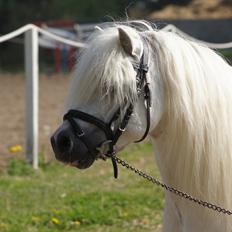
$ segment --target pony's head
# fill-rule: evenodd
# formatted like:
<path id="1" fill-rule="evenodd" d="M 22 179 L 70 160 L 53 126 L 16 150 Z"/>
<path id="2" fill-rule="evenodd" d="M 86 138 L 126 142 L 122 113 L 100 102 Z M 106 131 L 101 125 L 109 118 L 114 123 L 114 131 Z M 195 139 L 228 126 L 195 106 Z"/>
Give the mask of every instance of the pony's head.
<path id="1" fill-rule="evenodd" d="M 150 107 L 147 103 L 144 97 L 146 83 L 149 83 L 150 91 L 152 88 L 151 99 L 151 118 L 148 120 L 151 122 L 150 131 L 157 125 L 162 115 L 163 109 L 163 88 L 156 71 L 153 53 L 148 36 L 149 30 L 142 31 L 125 25 L 119 25 L 96 31 L 88 44 L 88 47 L 83 50 L 78 63 L 71 84 L 67 104 L 67 113 L 64 121 L 51 138 L 53 149 L 57 159 L 70 164 L 79 168 L 87 168 L 93 163 L 95 159 L 106 154 L 109 149 L 112 151 L 112 141 L 116 133 L 121 134 L 115 143 L 114 150 L 118 151 L 130 143 L 140 139 L 144 135 L 147 125 L 147 111 Z M 141 81 L 141 91 L 138 90 L 138 76 L 145 70 L 139 70 L 144 56 L 146 56 L 146 64 L 148 67 L 148 71 L 145 75 L 146 79 Z M 121 133 L 124 128 L 120 128 L 122 124 L 126 124 L 126 130 Z M 129 115 L 128 120 L 124 118 Z"/>

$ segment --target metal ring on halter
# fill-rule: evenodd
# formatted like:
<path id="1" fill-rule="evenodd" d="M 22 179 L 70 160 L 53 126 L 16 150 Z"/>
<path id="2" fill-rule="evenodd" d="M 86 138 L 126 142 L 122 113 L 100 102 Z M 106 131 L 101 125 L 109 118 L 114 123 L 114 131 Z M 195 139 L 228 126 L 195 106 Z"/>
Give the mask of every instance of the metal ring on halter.
<path id="1" fill-rule="evenodd" d="M 84 136 L 86 134 L 83 132 L 80 134 L 76 133 L 76 135 L 80 138 Z"/>
<path id="2" fill-rule="evenodd" d="M 120 127 L 117 129 L 121 131 L 121 132 L 125 132 L 126 128 L 122 128 Z"/>

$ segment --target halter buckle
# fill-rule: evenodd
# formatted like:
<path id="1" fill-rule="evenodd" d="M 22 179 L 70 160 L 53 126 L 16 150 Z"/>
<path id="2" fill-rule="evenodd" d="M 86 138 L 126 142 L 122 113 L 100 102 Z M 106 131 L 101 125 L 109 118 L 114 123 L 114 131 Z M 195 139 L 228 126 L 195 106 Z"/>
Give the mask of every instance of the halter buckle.
<path id="1" fill-rule="evenodd" d="M 149 72 L 148 71 L 148 65 L 146 64 L 141 64 L 140 66 L 140 70 L 141 70 L 145 73 Z"/>
<path id="2" fill-rule="evenodd" d="M 99 145 L 96 149 L 99 153 L 100 152 L 101 155 L 106 157 L 108 155 L 104 154 L 104 153 L 106 149 L 106 146 L 109 146 L 110 143 L 112 143 L 112 140 L 107 140 L 105 141 Z"/>
<path id="3" fill-rule="evenodd" d="M 126 128 L 123 128 L 119 127 L 118 130 L 122 132 L 125 132 Z"/>
<path id="4" fill-rule="evenodd" d="M 86 134 L 82 131 L 80 134 L 76 133 L 77 137 L 80 138 L 84 136 Z"/>

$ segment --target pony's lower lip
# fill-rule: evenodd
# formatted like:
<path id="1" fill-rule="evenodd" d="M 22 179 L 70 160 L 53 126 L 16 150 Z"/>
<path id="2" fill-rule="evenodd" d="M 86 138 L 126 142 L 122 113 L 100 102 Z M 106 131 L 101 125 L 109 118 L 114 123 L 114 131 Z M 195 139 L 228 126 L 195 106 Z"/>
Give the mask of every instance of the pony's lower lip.
<path id="1" fill-rule="evenodd" d="M 92 159 L 87 159 L 83 160 L 77 161 L 79 160 L 77 160 L 70 163 L 70 165 L 79 169 L 84 169 L 88 168 L 93 164 L 94 160 Z"/>
<path id="2" fill-rule="evenodd" d="M 71 162 L 70 165 L 71 166 L 76 167 L 80 164 L 79 163 L 78 161 L 73 161 L 75 162 Z"/>

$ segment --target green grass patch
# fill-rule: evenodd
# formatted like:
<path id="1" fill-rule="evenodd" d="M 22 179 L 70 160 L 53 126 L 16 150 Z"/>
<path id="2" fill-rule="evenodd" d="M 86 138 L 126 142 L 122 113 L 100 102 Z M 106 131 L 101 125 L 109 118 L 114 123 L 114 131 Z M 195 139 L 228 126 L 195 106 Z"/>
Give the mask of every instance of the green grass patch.
<path id="1" fill-rule="evenodd" d="M 232 55 L 232 49 L 225 49 L 223 50 L 219 50 L 220 53 L 224 56 L 229 58 L 230 57 L 231 59 Z"/>
<path id="2" fill-rule="evenodd" d="M 228 64 L 232 64 L 232 49 L 220 49 L 219 48 L 218 53 L 221 53 L 224 58 L 230 63 Z"/>
<path id="3" fill-rule="evenodd" d="M 7 173 L 12 176 L 20 176 L 31 175 L 33 174 L 33 170 L 31 166 L 32 165 L 30 165 L 24 160 L 12 159 L 8 162 L 7 167 Z"/>
<path id="4" fill-rule="evenodd" d="M 49 164 L 43 164 L 41 169 L 35 171 L 25 162 L 18 160 L 13 160 L 8 163 L 7 171 L 0 178 L 0 231 L 13 232 L 18 232 L 75 231 L 102 231 L 106 232 L 127 231 L 147 231 L 156 230 L 162 222 L 163 200 L 163 194 L 161 189 L 147 182 L 125 169 L 119 167 L 119 179 L 114 180 L 110 159 L 106 162 L 98 161 L 90 168 L 86 170 L 80 170 L 62 165 L 55 161 Z M 152 149 L 150 143 L 146 143 L 141 145 L 133 145 L 119 155 L 154 176 L 159 176 L 152 153 Z"/>

